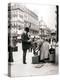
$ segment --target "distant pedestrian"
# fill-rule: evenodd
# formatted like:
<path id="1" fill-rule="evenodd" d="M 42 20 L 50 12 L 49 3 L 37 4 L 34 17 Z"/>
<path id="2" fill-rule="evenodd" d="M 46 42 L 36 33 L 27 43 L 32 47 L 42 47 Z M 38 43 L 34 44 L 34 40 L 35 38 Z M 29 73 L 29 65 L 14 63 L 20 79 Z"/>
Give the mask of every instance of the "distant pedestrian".
<path id="1" fill-rule="evenodd" d="M 55 63 L 55 59 L 56 55 L 55 57 L 56 53 L 56 42 L 54 38 L 52 41 L 51 49 L 50 47 L 49 51 L 50 53 L 50 55 L 49 59 L 50 57 L 50 62 L 51 62 Z"/>
<path id="2" fill-rule="evenodd" d="M 52 41 L 52 46 L 55 50 L 56 46 L 56 40 L 54 38 Z"/>

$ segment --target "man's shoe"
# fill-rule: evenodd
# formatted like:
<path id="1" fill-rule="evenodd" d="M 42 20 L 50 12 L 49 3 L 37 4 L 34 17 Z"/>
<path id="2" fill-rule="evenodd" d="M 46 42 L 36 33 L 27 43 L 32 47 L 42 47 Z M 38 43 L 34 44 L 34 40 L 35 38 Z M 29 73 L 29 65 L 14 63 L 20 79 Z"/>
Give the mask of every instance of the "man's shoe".
<path id="1" fill-rule="evenodd" d="M 25 61 L 23 64 L 27 64 Z"/>

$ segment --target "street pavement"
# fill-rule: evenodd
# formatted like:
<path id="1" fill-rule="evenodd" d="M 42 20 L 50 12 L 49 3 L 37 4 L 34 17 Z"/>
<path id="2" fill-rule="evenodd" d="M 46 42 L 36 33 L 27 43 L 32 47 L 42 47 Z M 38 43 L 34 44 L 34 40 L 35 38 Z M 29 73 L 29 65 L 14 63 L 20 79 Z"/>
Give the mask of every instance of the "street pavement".
<path id="1" fill-rule="evenodd" d="M 14 63 L 18 63 L 23 64 L 23 55 L 22 46 L 21 42 L 20 45 L 18 42 L 17 47 L 18 45 L 18 51 L 17 52 L 13 52 L 13 55 Z M 27 51 L 26 60 L 27 64 L 31 64 L 32 62 L 33 51 L 31 52 L 28 51 L 30 50 Z"/>
<path id="2" fill-rule="evenodd" d="M 8 65 L 8 68 L 9 66 L 11 71 L 10 74 L 11 72 L 10 76 L 13 77 L 19 76 L 17 77 L 22 76 L 36 76 L 40 75 L 38 76 L 43 75 L 53 75 L 58 73 L 58 65 L 50 63 L 45 63 L 41 64 L 43 63 L 37 64 L 32 64 L 32 60 L 33 52 L 31 52 L 27 51 L 26 62 L 28 63 L 26 64 L 21 63 L 24 61 L 22 61 L 23 59 L 22 44 L 20 43 L 17 44 L 18 47 L 18 51 L 17 52 L 13 52 L 13 56 L 14 62 Z"/>

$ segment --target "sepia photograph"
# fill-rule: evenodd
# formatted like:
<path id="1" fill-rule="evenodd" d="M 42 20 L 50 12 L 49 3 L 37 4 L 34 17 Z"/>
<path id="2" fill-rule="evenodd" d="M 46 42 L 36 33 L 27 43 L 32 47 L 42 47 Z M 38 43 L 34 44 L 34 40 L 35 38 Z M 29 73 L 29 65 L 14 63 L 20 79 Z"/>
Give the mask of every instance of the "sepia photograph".
<path id="1" fill-rule="evenodd" d="M 48 5 L 38 4 L 34 4 L 24 3 L 26 4 L 20 3 L 8 3 L 8 76 L 12 77 L 29 76 L 38 76 L 45 75 L 43 76 L 48 75 L 55 75 L 59 73 L 59 5 Z"/>

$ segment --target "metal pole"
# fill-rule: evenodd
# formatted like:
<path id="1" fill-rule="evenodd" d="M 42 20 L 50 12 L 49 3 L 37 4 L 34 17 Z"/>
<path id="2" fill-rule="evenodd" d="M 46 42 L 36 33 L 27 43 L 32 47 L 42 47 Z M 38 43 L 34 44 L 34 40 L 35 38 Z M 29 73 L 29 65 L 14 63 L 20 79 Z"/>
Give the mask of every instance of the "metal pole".
<path id="1" fill-rule="evenodd" d="M 8 53 L 9 51 L 8 58 L 8 62 L 13 62 L 13 56 L 11 44 L 11 3 L 9 3 L 8 6 L 8 19 L 9 17 L 8 26 L 8 31 L 9 29 L 8 36 Z"/>

